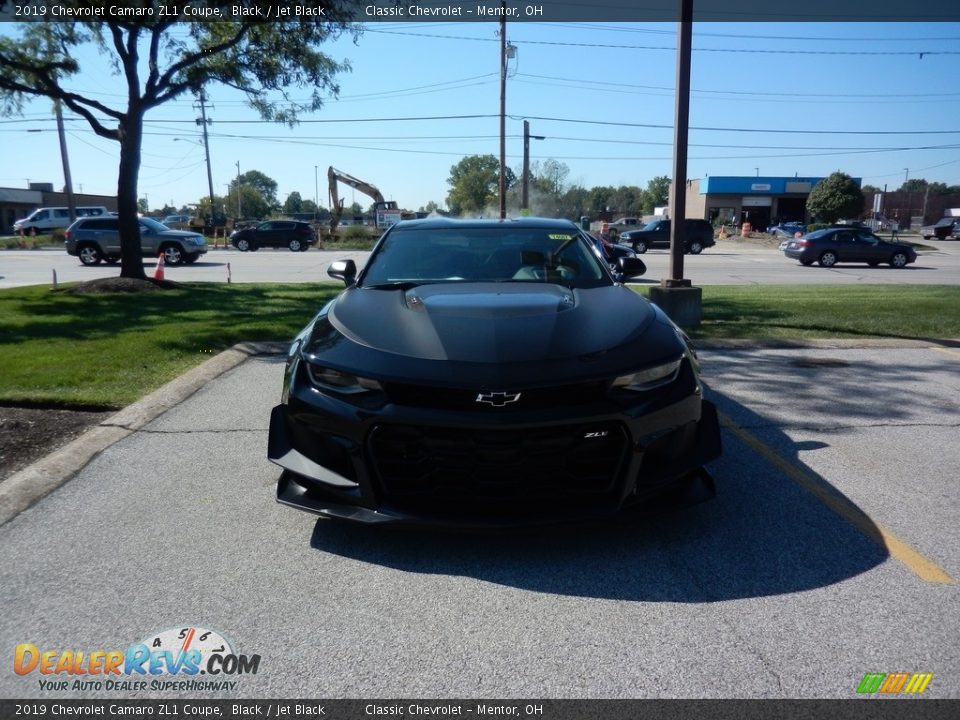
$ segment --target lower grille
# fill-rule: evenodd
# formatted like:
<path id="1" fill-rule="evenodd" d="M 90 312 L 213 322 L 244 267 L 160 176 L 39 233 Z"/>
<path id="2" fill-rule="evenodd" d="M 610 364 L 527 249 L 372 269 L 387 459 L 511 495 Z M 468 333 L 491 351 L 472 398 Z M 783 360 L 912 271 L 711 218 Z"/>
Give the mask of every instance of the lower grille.
<path id="1" fill-rule="evenodd" d="M 419 507 L 449 507 L 454 504 L 467 509 L 488 510 L 492 506 L 504 510 L 529 504 L 567 504 L 611 494 L 622 472 L 629 443 L 625 429 L 616 421 L 543 428 L 477 430 L 427 426 L 379 425 L 371 433 L 369 444 L 374 466 L 385 500 L 400 507 L 409 503 Z"/>

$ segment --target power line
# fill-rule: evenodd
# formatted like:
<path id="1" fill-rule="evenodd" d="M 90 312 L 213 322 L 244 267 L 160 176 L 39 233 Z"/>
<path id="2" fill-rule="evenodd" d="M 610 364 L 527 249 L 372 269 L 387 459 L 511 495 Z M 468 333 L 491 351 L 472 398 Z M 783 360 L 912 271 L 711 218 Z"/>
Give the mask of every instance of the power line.
<path id="1" fill-rule="evenodd" d="M 909 56 L 960 55 L 960 50 L 904 50 L 900 51 L 888 50 L 821 50 L 811 49 L 793 50 L 781 48 L 773 49 L 759 49 L 732 47 L 720 48 L 711 48 L 693 47 L 692 52 L 800 55 L 872 56 Z M 559 41 L 529 40 L 517 38 L 516 45 L 536 45 L 566 47 L 585 47 L 593 49 L 638 50 L 665 51 L 676 52 L 676 46 L 658 46 Z M 496 42 L 494 38 L 413 33 L 379 29 L 367 29 L 366 32 L 394 35 L 461 41 Z"/>

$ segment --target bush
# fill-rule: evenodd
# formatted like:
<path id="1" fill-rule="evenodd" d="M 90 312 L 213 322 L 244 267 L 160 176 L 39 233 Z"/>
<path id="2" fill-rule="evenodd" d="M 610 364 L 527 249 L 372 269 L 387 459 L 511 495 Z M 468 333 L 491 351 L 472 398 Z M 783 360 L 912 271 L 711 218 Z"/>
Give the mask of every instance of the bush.
<path id="1" fill-rule="evenodd" d="M 831 226 L 827 223 L 811 223 L 806 226 L 806 231 L 809 233 L 817 230 L 827 228 Z"/>

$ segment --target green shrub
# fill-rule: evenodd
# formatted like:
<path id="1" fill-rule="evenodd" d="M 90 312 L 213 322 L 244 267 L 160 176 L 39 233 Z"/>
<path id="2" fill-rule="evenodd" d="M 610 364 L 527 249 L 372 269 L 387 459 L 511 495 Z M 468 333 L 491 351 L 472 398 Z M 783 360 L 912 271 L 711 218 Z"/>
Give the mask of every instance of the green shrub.
<path id="1" fill-rule="evenodd" d="M 806 231 L 809 233 L 817 230 L 827 228 L 831 226 L 827 223 L 812 223 L 806 226 Z"/>

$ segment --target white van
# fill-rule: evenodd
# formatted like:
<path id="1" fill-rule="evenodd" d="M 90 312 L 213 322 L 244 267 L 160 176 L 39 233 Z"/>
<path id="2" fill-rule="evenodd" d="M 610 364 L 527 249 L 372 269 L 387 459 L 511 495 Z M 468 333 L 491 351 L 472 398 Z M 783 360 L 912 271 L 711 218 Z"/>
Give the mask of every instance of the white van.
<path id="1" fill-rule="evenodd" d="M 68 207 L 49 207 L 47 208 L 38 208 L 25 218 L 15 221 L 13 227 L 14 232 L 32 235 L 49 232 L 55 229 L 68 227 L 70 224 L 69 211 Z M 109 211 L 103 206 L 75 207 L 77 217 L 108 215 Z"/>

